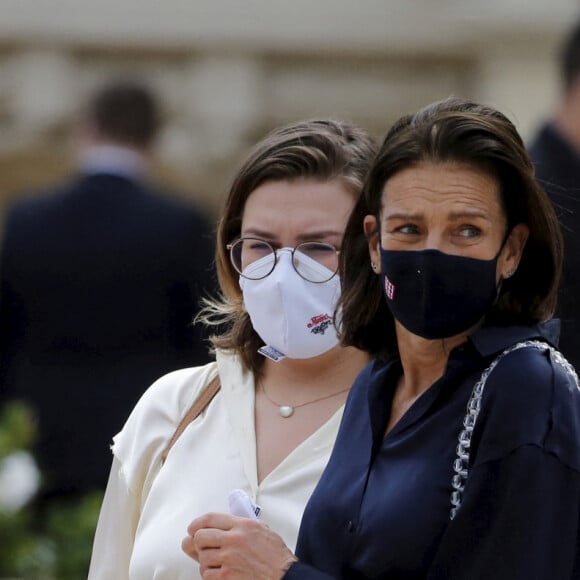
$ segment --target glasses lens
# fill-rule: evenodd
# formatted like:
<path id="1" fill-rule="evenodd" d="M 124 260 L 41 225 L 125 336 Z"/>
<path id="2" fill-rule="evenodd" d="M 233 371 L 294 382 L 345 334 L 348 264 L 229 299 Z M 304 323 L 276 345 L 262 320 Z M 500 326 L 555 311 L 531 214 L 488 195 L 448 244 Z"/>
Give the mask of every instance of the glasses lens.
<path id="1" fill-rule="evenodd" d="M 272 271 L 275 265 L 275 255 L 273 247 L 263 240 L 251 238 L 242 238 L 231 246 L 230 255 L 231 261 L 235 269 L 245 278 L 256 280 L 261 279 L 269 275 Z"/>
<path id="2" fill-rule="evenodd" d="M 338 267 L 338 251 L 333 245 L 317 242 L 305 242 L 297 246 L 293 258 L 293 263 L 294 267 L 301 277 L 309 281 L 319 283 L 325 282 L 329 280 L 336 274 Z"/>

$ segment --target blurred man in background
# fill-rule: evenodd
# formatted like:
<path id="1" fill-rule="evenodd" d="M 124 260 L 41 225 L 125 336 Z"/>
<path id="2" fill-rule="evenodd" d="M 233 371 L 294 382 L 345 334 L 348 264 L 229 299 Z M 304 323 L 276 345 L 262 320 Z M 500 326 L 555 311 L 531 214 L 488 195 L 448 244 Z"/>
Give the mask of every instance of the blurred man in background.
<path id="1" fill-rule="evenodd" d="M 213 289 L 211 229 L 197 209 L 147 185 L 147 169 L 161 120 L 155 96 L 142 84 L 122 81 L 109 84 L 96 93 L 88 105 L 82 124 L 78 174 L 67 184 L 16 202 L 7 213 L 0 259 L 0 400 L 19 399 L 28 402 L 38 417 L 38 443 L 36 452 L 45 480 L 43 498 L 72 497 L 92 489 L 104 489 L 111 461 L 109 446 L 112 435 L 118 432 L 143 391 L 160 375 L 177 368 L 202 364 L 208 360 L 207 346 L 198 328 L 191 325 L 201 297 Z"/>
<path id="2" fill-rule="evenodd" d="M 563 85 L 563 95 L 552 119 L 545 123 L 530 146 L 530 153 L 536 169 L 536 175 L 550 197 L 557 211 L 563 230 L 565 245 L 563 280 L 559 296 L 558 314 L 562 322 L 562 328 L 559 346 L 570 362 L 580 371 L 580 22 L 563 42 L 560 58 L 560 69 Z"/>

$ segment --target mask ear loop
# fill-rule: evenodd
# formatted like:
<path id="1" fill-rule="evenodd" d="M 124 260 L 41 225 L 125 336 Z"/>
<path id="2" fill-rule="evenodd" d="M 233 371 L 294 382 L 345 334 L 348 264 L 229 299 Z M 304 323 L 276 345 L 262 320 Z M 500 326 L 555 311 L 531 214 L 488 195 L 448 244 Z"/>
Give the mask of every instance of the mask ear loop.
<path id="1" fill-rule="evenodd" d="M 504 281 L 512 277 L 515 273 L 517 269 L 517 265 L 516 267 L 505 275 L 501 275 L 499 281 L 497 285 L 497 295 L 496 304 L 499 299 L 502 292 L 502 288 Z M 504 248 L 513 230 L 513 227 L 508 228 L 501 245 L 499 250 L 494 259 L 498 260 L 500 255 Z"/>
<path id="2" fill-rule="evenodd" d="M 508 228 L 500 246 L 499 250 L 494 258 L 496 260 L 498 259 L 506 244 L 513 230 L 513 227 L 509 228 Z"/>
<path id="3" fill-rule="evenodd" d="M 514 274 L 516 270 L 513 270 L 506 276 L 501 275 L 497 284 L 497 293 L 496 298 L 492 307 L 493 308 L 497 303 L 500 299 L 502 295 L 502 290 L 503 282 Z M 496 268 L 497 266 L 497 261 L 506 244 L 508 239 L 512 232 L 513 227 L 509 228 L 504 236 L 502 243 L 499 250 L 493 260 L 496 261 Z M 487 313 L 484 317 L 484 326 L 485 324 L 485 318 L 487 317 Z"/>
<path id="4" fill-rule="evenodd" d="M 513 227 L 507 229 L 507 231 L 504 237 L 501 245 L 499 250 L 494 259 L 498 260 L 500 255 L 504 248 L 513 230 Z M 517 265 L 506 274 L 501 276 L 500 281 L 498 287 L 498 295 L 502 287 L 501 286 L 503 281 L 512 277 L 515 273 L 517 271 L 518 265 Z"/>

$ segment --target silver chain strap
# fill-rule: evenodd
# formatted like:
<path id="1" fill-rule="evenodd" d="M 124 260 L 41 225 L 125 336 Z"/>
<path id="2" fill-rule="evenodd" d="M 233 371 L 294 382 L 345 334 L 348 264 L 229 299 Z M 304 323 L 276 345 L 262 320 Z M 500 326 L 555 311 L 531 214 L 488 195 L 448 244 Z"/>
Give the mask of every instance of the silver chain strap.
<path id="1" fill-rule="evenodd" d="M 576 387 L 580 389 L 577 375 L 573 367 L 560 352 L 545 342 L 534 340 L 520 342 L 509 347 L 499 354 L 483 372 L 474 387 L 467 406 L 467 411 L 463 421 L 463 428 L 458 437 L 458 443 L 456 451 L 457 455 L 453 465 L 454 473 L 452 480 L 452 485 L 450 519 L 453 520 L 462 502 L 463 493 L 468 476 L 471 440 L 474 429 L 481 407 L 482 396 L 488 377 L 497 365 L 505 356 L 514 351 L 522 348 L 531 347 L 550 352 L 551 359 L 565 370 L 574 380 Z"/>

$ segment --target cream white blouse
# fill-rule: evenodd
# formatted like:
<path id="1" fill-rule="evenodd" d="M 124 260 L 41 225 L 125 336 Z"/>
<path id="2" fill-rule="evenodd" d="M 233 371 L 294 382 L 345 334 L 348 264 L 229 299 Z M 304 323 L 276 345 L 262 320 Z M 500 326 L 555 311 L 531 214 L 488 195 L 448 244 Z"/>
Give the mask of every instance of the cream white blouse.
<path id="1" fill-rule="evenodd" d="M 306 503 L 327 463 L 341 419 L 343 408 L 293 451 L 258 485 L 254 420 L 254 381 L 252 373 L 244 372 L 237 357 L 218 352 L 217 361 L 204 366 L 176 371 L 162 377 L 146 391 L 113 443 L 113 463 L 94 541 L 89 580 L 188 580 L 200 578 L 197 563 L 181 552 L 181 542 L 192 519 L 209 511 L 228 512 L 228 493 L 240 487 L 262 508 L 261 519 L 280 535 L 290 548 L 294 549 L 301 517 Z M 180 421 L 204 386 L 217 374 L 219 368 L 221 389 L 207 409 L 186 428 L 171 450 L 165 463 L 161 465 L 161 454 Z"/>

